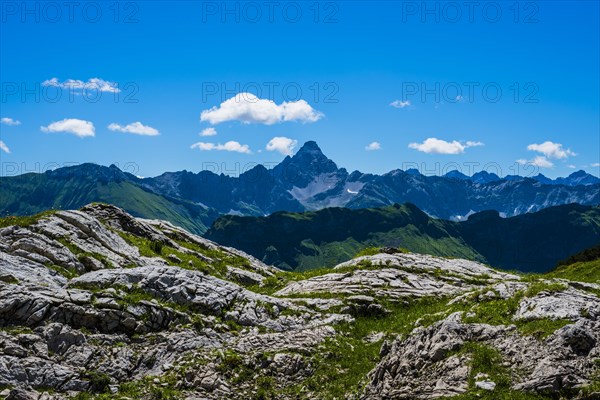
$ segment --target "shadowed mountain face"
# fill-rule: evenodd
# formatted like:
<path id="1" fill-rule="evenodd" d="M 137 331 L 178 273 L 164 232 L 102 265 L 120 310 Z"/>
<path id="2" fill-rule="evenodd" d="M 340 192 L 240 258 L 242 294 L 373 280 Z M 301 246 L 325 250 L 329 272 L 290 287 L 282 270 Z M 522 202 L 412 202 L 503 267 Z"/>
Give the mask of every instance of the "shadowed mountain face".
<path id="1" fill-rule="evenodd" d="M 544 272 L 554 267 L 558 261 L 595 244 L 600 240 L 600 207 L 581 206 L 576 204 L 553 207 L 538 212 L 502 219 L 496 211 L 486 211 L 471 215 L 467 221 L 457 222 L 433 219 L 412 204 L 397 205 L 380 208 L 354 210 L 339 208 L 333 208 L 307 213 L 277 213 L 267 217 L 248 217 L 226 216 L 219 218 L 205 236 L 224 245 L 239 248 L 266 262 L 287 269 L 307 269 L 331 266 L 350 259 L 359 251 L 370 246 L 382 246 L 403 247 L 411 251 L 443 256 L 460 257 L 486 262 L 495 267 L 532 272 Z"/>
<path id="2" fill-rule="evenodd" d="M 271 170 L 259 165 L 237 177 L 232 177 L 205 171 L 195 174 L 187 171 L 164 174 L 155 178 L 144 179 L 142 184 L 149 189 L 169 196 L 182 198 L 214 208 L 222 213 L 233 213 L 245 215 L 263 215 L 278 211 L 302 211 L 311 207 L 312 197 L 334 188 L 337 183 L 345 181 L 349 176 L 346 170 L 337 168 L 336 164 L 325 156 L 315 142 L 307 142 L 293 157 L 289 156 Z"/>
<path id="3" fill-rule="evenodd" d="M 310 141 L 305 143 L 298 153 L 292 157 L 288 156 L 278 165 L 273 169 L 273 173 L 279 183 L 287 188 L 291 188 L 295 187 L 304 188 L 313 182 L 315 178 L 324 175 L 334 175 L 339 174 L 347 176 L 346 170 L 339 170 L 336 164 L 325 156 L 315 141 Z"/>
<path id="4" fill-rule="evenodd" d="M 113 203 L 140 217 L 165 219 L 198 233 L 203 233 L 219 214 L 262 216 L 279 211 L 296 212 L 334 207 L 345 207 L 355 209 L 386 206 L 396 203 L 411 202 L 431 216 L 452 220 L 464 220 L 472 213 L 491 209 L 496 210 L 504 216 L 512 216 L 540 210 L 551 206 L 574 203 L 593 205 L 600 204 L 600 180 L 580 170 L 566 178 L 551 180 L 541 175 L 531 178 L 513 176 L 501 178 L 491 173 L 481 172 L 469 177 L 454 170 L 443 177 L 422 175 L 416 170 L 396 170 L 380 176 L 355 171 L 350 173 L 326 157 L 315 142 L 309 141 L 293 157 L 289 156 L 271 170 L 259 165 L 235 178 L 205 170 L 198 173 L 185 171 L 165 173 L 157 177 L 142 179 L 121 171 L 115 166 L 105 167 L 89 164 L 64 168 L 42 174 L 26 174 L 21 176 L 0 178 L 0 215 L 37 213 L 50 208 L 76 208 L 94 200 Z"/>

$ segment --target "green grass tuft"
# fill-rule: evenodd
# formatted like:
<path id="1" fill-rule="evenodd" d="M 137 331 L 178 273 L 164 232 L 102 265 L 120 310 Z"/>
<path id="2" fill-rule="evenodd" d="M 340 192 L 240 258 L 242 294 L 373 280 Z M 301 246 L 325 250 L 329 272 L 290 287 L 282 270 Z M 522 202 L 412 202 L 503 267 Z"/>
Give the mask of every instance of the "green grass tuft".
<path id="1" fill-rule="evenodd" d="M 600 283 L 600 259 L 597 260 L 584 262 L 577 262 L 573 264 L 560 266 L 548 274 L 548 277 L 566 279 L 574 281 L 593 283 Z"/>
<path id="2" fill-rule="evenodd" d="M 54 214 L 57 210 L 49 210 L 34 215 L 28 216 L 8 216 L 0 219 L 0 228 L 11 226 L 16 226 L 25 227 L 30 226 L 36 223 L 41 219 L 46 218 Z"/>
<path id="3" fill-rule="evenodd" d="M 353 323 L 344 323 L 336 327 L 339 333 L 335 338 L 329 338 L 320 346 L 312 357 L 312 362 L 315 367 L 314 374 L 305 380 L 299 385 L 284 390 L 285 393 L 297 395 L 308 392 L 318 395 L 318 399 L 345 399 L 348 393 L 358 393 L 366 382 L 364 380 L 367 374 L 380 360 L 379 352 L 382 342 L 367 343 L 363 340 L 366 336 L 374 332 L 383 332 L 389 340 L 399 335 L 406 335 L 412 331 L 417 320 L 421 319 L 421 324 L 432 323 L 444 317 L 443 312 L 447 310 L 447 299 L 439 298 L 424 298 L 404 304 L 394 303 L 383 303 L 384 307 L 390 311 L 389 315 L 377 317 L 358 316 Z M 430 319 L 426 321 L 428 315 Z"/>

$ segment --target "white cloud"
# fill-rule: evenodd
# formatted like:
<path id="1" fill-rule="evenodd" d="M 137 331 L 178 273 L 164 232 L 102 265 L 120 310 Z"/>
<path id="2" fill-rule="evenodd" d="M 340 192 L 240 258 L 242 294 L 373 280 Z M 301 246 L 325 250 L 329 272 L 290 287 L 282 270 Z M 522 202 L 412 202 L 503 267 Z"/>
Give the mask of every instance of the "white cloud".
<path id="1" fill-rule="evenodd" d="M 153 127 L 143 125 L 142 123 L 138 121 L 124 126 L 116 123 L 111 123 L 107 128 L 112 131 L 117 131 L 121 132 L 147 136 L 155 136 L 159 135 L 159 131 Z"/>
<path id="2" fill-rule="evenodd" d="M 11 126 L 16 126 L 21 125 L 21 122 L 19 120 L 15 120 L 11 118 L 5 117 L 4 117 L 0 119 L 0 123 Z"/>
<path id="3" fill-rule="evenodd" d="M 202 151 L 210 151 L 214 150 L 221 151 L 238 152 L 240 153 L 251 154 L 251 152 L 248 145 L 243 145 L 236 141 L 229 141 L 224 144 L 219 144 L 203 142 L 199 142 L 191 145 L 191 149 L 198 149 Z"/>
<path id="4" fill-rule="evenodd" d="M 270 125 L 277 123 L 292 121 L 306 122 L 315 122 L 322 118 L 323 114 L 315 110 L 304 100 L 300 100 L 293 102 L 284 102 L 279 105 L 270 100 L 261 99 L 250 93 L 240 93 L 235 96 L 221 103 L 219 107 L 215 107 L 201 112 L 201 121 L 206 121 L 214 125 L 228 121 L 239 121 L 245 124 L 257 123 L 261 124 Z"/>
<path id="5" fill-rule="evenodd" d="M 541 168 L 550 168 L 554 167 L 554 163 L 550 160 L 555 159 L 561 160 L 573 156 L 578 155 L 569 149 L 565 149 L 562 144 L 549 141 L 544 142 L 539 144 L 531 144 L 527 146 L 527 150 L 539 153 L 541 154 L 529 160 L 523 159 L 517 160 L 517 163 L 524 165 L 532 165 Z M 577 167 L 574 165 L 567 165 L 567 167 L 573 169 Z"/>
<path id="6" fill-rule="evenodd" d="M 104 80 L 100 78 L 92 78 L 87 81 L 68 79 L 62 82 L 59 81 L 58 78 L 52 78 L 41 83 L 44 86 L 51 87 L 55 87 L 63 89 L 69 89 L 73 91 L 78 91 L 91 90 L 104 92 L 118 93 L 122 91 L 118 87 L 117 83 Z"/>
<path id="7" fill-rule="evenodd" d="M 4 151 L 6 153 L 10 154 L 10 150 L 6 144 L 2 141 L 0 139 L 0 150 Z"/>
<path id="8" fill-rule="evenodd" d="M 397 108 L 403 108 L 407 107 L 411 105 L 411 103 L 409 100 L 403 101 L 399 100 L 396 100 L 391 103 L 390 102 L 390 106 Z"/>
<path id="9" fill-rule="evenodd" d="M 543 154 L 546 158 L 555 159 L 565 159 L 571 156 L 576 156 L 576 154 L 569 149 L 563 149 L 563 145 L 559 143 L 554 143 L 550 141 L 545 142 L 540 144 L 531 144 L 527 146 L 527 150 L 537 152 Z"/>
<path id="10" fill-rule="evenodd" d="M 542 168 L 550 168 L 554 166 L 554 164 L 544 156 L 536 156 L 536 157 L 530 160 L 522 159 L 518 159 L 516 162 L 522 165 L 531 165 L 536 166 Z"/>
<path id="11" fill-rule="evenodd" d="M 435 138 L 428 138 L 422 143 L 410 143 L 408 147 L 425 153 L 444 154 L 460 154 L 464 153 L 465 149 L 471 147 L 481 146 L 485 145 L 481 142 L 467 141 L 465 144 L 455 140 L 451 142 L 449 142 Z"/>
<path id="12" fill-rule="evenodd" d="M 198 134 L 201 136 L 206 137 L 213 136 L 217 135 L 217 132 L 215 128 L 210 127 L 203 130 Z"/>
<path id="13" fill-rule="evenodd" d="M 530 160 L 530 163 L 541 168 L 549 168 L 553 167 L 554 164 L 545 157 L 543 156 L 537 156 L 532 160 Z"/>
<path id="14" fill-rule="evenodd" d="M 576 166 L 572 164 L 568 165 L 567 164 L 567 168 L 572 169 L 576 169 Z"/>
<path id="15" fill-rule="evenodd" d="M 277 151 L 284 155 L 291 155 L 298 142 L 295 140 L 285 137 L 274 137 L 267 143 L 266 148 L 267 151 Z"/>
<path id="16" fill-rule="evenodd" d="M 594 163 L 590 165 L 593 167 L 600 167 L 600 163 Z"/>
<path id="17" fill-rule="evenodd" d="M 381 149 L 381 145 L 380 143 L 375 141 L 371 143 L 365 147 L 365 150 L 370 151 L 374 151 L 379 150 Z"/>
<path id="18" fill-rule="evenodd" d="M 92 122 L 87 121 L 78 119 L 64 119 L 64 120 L 51 123 L 51 124 L 46 127 L 42 126 L 41 129 L 44 132 L 61 132 L 70 133 L 82 138 L 85 137 L 95 137 L 95 128 Z"/>

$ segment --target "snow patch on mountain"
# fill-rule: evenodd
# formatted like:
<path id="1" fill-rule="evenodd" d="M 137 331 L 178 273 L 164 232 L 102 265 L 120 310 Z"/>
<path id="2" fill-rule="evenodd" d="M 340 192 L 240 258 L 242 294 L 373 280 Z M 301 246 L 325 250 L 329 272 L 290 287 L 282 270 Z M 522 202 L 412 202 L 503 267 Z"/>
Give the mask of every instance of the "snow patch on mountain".
<path id="1" fill-rule="evenodd" d="M 319 174 L 313 181 L 309 183 L 306 187 L 302 188 L 295 186 L 288 191 L 295 199 L 303 203 L 312 197 L 318 194 L 329 190 L 334 188 L 339 181 L 339 178 L 336 173 Z"/>

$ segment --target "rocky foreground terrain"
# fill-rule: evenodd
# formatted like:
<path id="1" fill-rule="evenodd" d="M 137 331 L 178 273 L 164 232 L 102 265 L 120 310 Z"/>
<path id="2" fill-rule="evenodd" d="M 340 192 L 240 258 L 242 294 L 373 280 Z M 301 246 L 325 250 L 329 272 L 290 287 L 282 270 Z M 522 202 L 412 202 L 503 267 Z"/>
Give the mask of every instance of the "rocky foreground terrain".
<path id="1" fill-rule="evenodd" d="M 370 399 L 487 398 L 491 399 L 600 398 L 600 285 L 539 276 L 524 276 L 496 271 L 478 263 L 457 259 L 446 259 L 385 249 L 381 253 L 359 257 L 331 269 L 296 273 L 281 272 L 237 250 L 221 246 L 162 221 L 138 220 L 116 207 L 94 203 L 76 211 L 60 211 L 37 216 L 3 219 L 0 225 L 0 398 L 15 399 Z"/>

